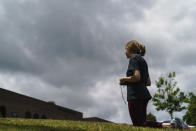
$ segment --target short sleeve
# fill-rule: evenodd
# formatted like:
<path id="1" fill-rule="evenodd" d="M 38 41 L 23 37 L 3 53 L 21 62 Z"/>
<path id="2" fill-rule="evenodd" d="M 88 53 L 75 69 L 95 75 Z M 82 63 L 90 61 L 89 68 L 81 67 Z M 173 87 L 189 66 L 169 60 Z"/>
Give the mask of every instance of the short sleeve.
<path id="1" fill-rule="evenodd" d="M 139 70 L 139 61 L 135 58 L 133 58 L 129 60 L 128 70 Z"/>

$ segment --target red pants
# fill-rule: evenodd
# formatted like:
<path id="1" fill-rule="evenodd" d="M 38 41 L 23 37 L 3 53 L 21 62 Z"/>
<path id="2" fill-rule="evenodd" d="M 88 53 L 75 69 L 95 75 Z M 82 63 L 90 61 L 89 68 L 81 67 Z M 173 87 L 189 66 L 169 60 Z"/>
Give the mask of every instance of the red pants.
<path id="1" fill-rule="evenodd" d="M 153 127 L 161 128 L 162 127 L 162 123 L 149 121 L 146 121 L 146 113 L 147 105 L 149 100 L 131 100 L 129 101 L 128 102 L 128 107 L 130 116 L 134 126 L 138 126 Z"/>

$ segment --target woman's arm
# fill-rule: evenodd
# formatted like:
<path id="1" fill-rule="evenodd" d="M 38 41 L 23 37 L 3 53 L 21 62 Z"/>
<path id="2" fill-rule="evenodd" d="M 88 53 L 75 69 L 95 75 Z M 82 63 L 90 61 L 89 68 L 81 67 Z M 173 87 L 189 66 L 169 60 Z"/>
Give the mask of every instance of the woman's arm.
<path id="1" fill-rule="evenodd" d="M 140 80 L 140 76 L 141 78 L 140 73 L 140 71 L 138 70 L 134 70 L 133 72 L 133 76 L 127 77 L 127 82 L 139 82 Z"/>
<path id="2" fill-rule="evenodd" d="M 120 79 L 120 84 L 122 84 L 128 82 L 128 83 L 131 82 L 129 83 L 139 82 L 140 80 L 141 75 L 140 77 L 140 71 L 138 70 L 134 70 L 133 72 L 133 76 L 128 77 L 124 77 Z"/>

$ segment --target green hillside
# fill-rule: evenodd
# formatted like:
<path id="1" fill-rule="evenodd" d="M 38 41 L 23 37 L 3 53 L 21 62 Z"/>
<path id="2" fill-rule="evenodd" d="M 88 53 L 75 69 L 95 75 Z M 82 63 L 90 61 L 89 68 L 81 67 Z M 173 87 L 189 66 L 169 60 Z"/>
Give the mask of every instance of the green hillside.
<path id="1" fill-rule="evenodd" d="M 41 119 L 31 119 L 13 118 L 0 118 L 0 131 L 43 131 L 177 131 L 179 130 L 160 129 L 144 128 L 134 127 L 127 125 L 110 123 L 98 122 L 94 122 L 74 121 L 61 120 Z"/>

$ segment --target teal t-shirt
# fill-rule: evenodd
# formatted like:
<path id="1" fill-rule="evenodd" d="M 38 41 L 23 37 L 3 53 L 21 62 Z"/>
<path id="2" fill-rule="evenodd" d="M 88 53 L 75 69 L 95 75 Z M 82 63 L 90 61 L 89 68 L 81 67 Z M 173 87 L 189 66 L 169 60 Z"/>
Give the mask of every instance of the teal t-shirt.
<path id="1" fill-rule="evenodd" d="M 127 77 L 132 76 L 133 76 L 133 72 L 134 70 L 138 70 L 140 71 L 141 79 L 139 82 L 133 83 L 127 83 L 127 101 L 135 99 L 142 99 L 140 100 L 146 99 L 150 99 L 152 98 L 146 86 L 147 81 L 149 76 L 148 67 L 146 62 L 144 58 L 139 54 L 135 54 L 129 58 L 129 63 L 128 68 L 126 74 Z"/>

